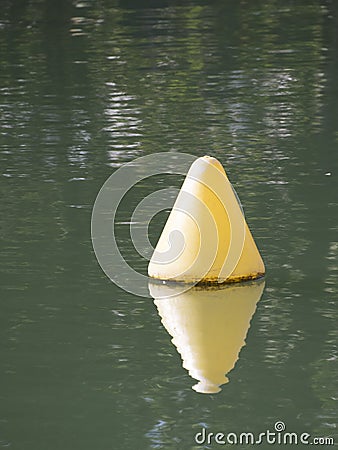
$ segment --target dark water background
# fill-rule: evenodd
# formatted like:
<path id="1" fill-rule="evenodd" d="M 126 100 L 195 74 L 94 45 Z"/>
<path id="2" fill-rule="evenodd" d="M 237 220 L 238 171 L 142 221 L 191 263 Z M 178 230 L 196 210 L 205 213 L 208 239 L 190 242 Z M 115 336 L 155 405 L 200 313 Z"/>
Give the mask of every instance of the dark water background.
<path id="1" fill-rule="evenodd" d="M 0 448 L 27 450 L 195 449 L 194 434 L 206 425 L 212 432 L 263 432 L 282 419 L 289 431 L 307 432 L 314 436 L 335 436 L 337 432 L 337 394 L 338 156 L 338 9 L 336 1 L 288 1 L 176 0 L 28 1 L 1 0 L 0 21 L 0 187 L 1 191 L 0 240 L 1 297 L 0 334 Z M 222 391 L 216 395 L 201 395 L 190 389 L 194 382 L 187 374 L 151 299 L 138 298 L 119 289 L 105 277 L 96 261 L 90 238 L 91 207 L 103 182 L 115 169 L 139 156 L 166 151 L 213 155 L 222 162 L 240 197 L 252 231 L 267 266 L 266 285 L 238 361 Z M 120 227 L 120 245 L 127 254 L 133 254 L 127 227 Z M 135 202 L 154 187 L 152 182 L 133 191 Z M 153 240 L 161 227 L 152 225 Z M 130 261 L 142 265 L 136 252 Z M 161 178 L 158 185 L 172 182 Z"/>

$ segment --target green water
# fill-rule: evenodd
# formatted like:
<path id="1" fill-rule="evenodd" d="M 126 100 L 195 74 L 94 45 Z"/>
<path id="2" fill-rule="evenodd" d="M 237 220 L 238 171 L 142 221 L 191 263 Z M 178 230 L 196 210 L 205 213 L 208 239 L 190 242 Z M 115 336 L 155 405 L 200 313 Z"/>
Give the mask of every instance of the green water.
<path id="1" fill-rule="evenodd" d="M 0 424 L 0 448 L 19 450 L 87 450 L 223 448 L 215 443 L 198 446 L 193 437 L 205 426 L 213 433 L 273 431 L 275 422 L 285 421 L 287 431 L 337 438 L 337 396 L 338 154 L 338 9 L 335 1 L 258 1 L 186 0 L 18 1 L 4 0 L 0 7 L 0 170 L 1 207 Z M 139 156 L 168 151 L 215 156 L 222 162 L 242 202 L 251 229 L 267 267 L 266 286 L 253 317 L 237 361 L 220 393 L 210 395 L 197 393 L 191 388 L 197 382 L 188 374 L 153 301 L 124 292 L 106 277 L 96 261 L 90 238 L 91 207 L 102 184 L 119 166 Z M 182 178 L 164 175 L 133 187 L 130 204 L 120 205 L 119 247 L 135 268 L 144 271 L 147 263 L 134 251 L 129 235 L 130 205 L 137 205 L 147 193 L 162 186 L 181 184 Z M 150 225 L 151 240 L 157 240 L 165 216 Z M 274 448 L 266 443 L 260 448 Z"/>

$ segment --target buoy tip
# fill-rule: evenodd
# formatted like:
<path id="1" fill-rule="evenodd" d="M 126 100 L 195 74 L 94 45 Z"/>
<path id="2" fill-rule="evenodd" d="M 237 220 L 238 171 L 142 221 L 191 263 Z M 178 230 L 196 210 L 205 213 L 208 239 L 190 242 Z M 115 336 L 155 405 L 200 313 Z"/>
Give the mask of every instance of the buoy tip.
<path id="1" fill-rule="evenodd" d="M 208 155 L 204 155 L 204 156 L 198 158 L 193 165 L 193 166 L 198 167 L 206 167 L 205 164 L 205 163 L 216 168 L 222 172 L 223 173 L 225 173 L 224 169 L 222 165 L 218 159 L 212 156 Z M 201 164 L 202 162 L 202 166 Z"/>
<path id="2" fill-rule="evenodd" d="M 220 162 L 214 157 L 209 155 L 205 155 L 201 158 L 204 160 L 208 162 L 209 163 L 214 164 L 216 163 L 220 164 Z"/>

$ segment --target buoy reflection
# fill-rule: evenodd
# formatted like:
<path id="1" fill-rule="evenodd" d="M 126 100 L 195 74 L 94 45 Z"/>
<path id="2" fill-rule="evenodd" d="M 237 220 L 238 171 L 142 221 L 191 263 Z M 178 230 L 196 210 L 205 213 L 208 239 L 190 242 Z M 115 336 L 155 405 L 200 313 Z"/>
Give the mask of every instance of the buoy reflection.
<path id="1" fill-rule="evenodd" d="M 149 288 L 163 325 L 172 337 L 172 341 L 182 358 L 183 366 L 198 383 L 193 386 L 194 390 L 200 393 L 216 393 L 221 391 L 221 386 L 229 381 L 226 375 L 233 369 L 239 357 L 240 350 L 245 344 L 245 339 L 250 326 L 250 322 L 264 289 L 265 282 L 261 280 L 256 281 L 230 285 L 223 287 L 194 287 L 183 293 L 175 294 L 175 285 L 166 285 L 155 282 L 149 282 Z"/>

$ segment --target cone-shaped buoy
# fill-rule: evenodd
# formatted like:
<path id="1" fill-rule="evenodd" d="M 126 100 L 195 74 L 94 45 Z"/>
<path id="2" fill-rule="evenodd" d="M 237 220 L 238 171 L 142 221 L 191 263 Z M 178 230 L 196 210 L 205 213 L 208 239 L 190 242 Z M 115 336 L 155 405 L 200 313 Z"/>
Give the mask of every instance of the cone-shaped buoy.
<path id="1" fill-rule="evenodd" d="M 148 271 L 150 277 L 158 279 L 190 283 L 219 283 L 240 281 L 258 278 L 264 275 L 265 271 L 264 264 L 250 231 L 246 223 L 242 209 L 236 194 L 222 166 L 218 160 L 212 157 L 204 156 L 196 160 L 192 165 L 187 175 L 163 230 L 149 264 Z"/>
<path id="2" fill-rule="evenodd" d="M 257 280 L 252 282 L 228 285 L 221 287 L 194 287 L 182 294 L 178 285 L 165 285 L 154 282 L 149 283 L 149 289 L 159 313 L 163 325 L 172 337 L 172 341 L 182 358 L 183 366 L 198 383 L 192 388 L 199 393 L 216 393 L 221 390 L 220 386 L 230 381 L 226 376 L 234 367 L 241 349 L 245 344 L 245 340 L 256 305 L 262 294 L 264 287 L 264 281 Z M 176 296 L 175 292 L 180 292 Z"/>

